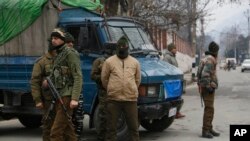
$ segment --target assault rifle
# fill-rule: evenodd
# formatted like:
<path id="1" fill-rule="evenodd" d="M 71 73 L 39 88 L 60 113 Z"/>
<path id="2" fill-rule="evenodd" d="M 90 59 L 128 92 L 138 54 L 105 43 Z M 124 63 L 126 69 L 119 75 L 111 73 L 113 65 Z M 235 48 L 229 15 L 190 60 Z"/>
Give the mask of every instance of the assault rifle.
<path id="1" fill-rule="evenodd" d="M 59 93 L 55 87 L 54 86 L 54 85 L 49 77 L 46 77 L 47 83 L 48 81 L 48 86 L 52 94 L 53 98 L 50 106 L 43 119 L 45 122 L 49 117 L 50 119 L 50 115 L 53 113 L 51 113 L 53 110 L 55 106 L 55 103 L 58 101 L 62 107 L 64 111 L 65 114 L 70 122 L 71 122 L 72 117 L 69 115 L 63 101 Z"/>

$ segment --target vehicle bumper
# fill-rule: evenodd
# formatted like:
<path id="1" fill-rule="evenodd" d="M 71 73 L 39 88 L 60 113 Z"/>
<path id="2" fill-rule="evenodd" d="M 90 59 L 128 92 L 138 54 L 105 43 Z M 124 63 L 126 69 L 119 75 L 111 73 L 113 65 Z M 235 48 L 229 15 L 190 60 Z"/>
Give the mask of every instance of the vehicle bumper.
<path id="1" fill-rule="evenodd" d="M 242 67 L 241 70 L 250 70 L 250 67 Z"/>
<path id="2" fill-rule="evenodd" d="M 183 103 L 183 99 L 180 98 L 180 99 L 158 103 L 147 104 L 139 105 L 138 111 L 139 113 L 139 118 L 142 119 L 160 119 L 164 116 L 170 116 L 169 114 L 171 109 L 173 108 L 180 109 Z"/>
<path id="3" fill-rule="evenodd" d="M 42 113 L 42 110 L 40 110 L 34 107 L 30 107 L 16 106 L 2 106 L 4 107 L 0 107 L 0 116 L 1 114 L 6 115 L 16 115 L 14 116 L 21 115 L 42 115 L 43 111 Z"/>

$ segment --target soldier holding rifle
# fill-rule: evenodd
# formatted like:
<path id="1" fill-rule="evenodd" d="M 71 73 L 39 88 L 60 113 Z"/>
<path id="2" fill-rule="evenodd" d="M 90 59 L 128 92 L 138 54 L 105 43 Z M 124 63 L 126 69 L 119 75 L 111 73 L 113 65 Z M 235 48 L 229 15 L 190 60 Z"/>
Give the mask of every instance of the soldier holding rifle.
<path id="1" fill-rule="evenodd" d="M 79 98 L 82 88 L 82 75 L 80 63 L 80 58 L 78 52 L 74 49 L 67 47 L 67 44 L 65 44 L 65 33 L 60 29 L 55 29 L 51 34 L 51 40 L 53 48 L 57 51 L 57 55 L 55 59 L 50 77 L 51 81 L 55 88 L 58 92 L 62 100 L 57 100 L 55 106 L 55 119 L 51 129 L 50 137 L 51 141 L 65 141 L 63 140 L 77 141 L 77 137 L 74 131 L 73 125 L 70 119 L 70 115 L 72 117 L 73 109 L 77 107 Z M 65 111 L 62 105 L 63 104 L 66 110 Z"/>

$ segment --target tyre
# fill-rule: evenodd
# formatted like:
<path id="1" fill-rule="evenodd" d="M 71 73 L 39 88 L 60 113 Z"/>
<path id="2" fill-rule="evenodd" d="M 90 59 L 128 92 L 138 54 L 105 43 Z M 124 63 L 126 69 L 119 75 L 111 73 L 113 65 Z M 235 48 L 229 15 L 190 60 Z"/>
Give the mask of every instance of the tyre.
<path id="1" fill-rule="evenodd" d="M 118 141 L 131 141 L 131 138 L 128 131 L 128 127 L 126 123 L 126 120 L 123 114 L 122 113 L 118 121 L 117 128 L 117 137 Z"/>
<path id="2" fill-rule="evenodd" d="M 41 119 L 42 121 L 42 116 L 19 116 L 18 118 L 21 124 L 28 128 L 39 128 L 42 124 Z"/>
<path id="3" fill-rule="evenodd" d="M 241 71 L 242 72 L 244 72 L 243 68 Z"/>
<path id="4" fill-rule="evenodd" d="M 128 129 L 125 118 L 121 113 L 121 115 L 118 121 L 117 126 L 117 140 L 120 141 L 130 141 L 130 139 Z M 96 131 L 99 131 L 100 125 L 100 123 L 98 119 L 99 109 L 99 105 L 98 105 L 95 110 L 94 115 L 94 120 L 93 118 L 94 124 L 95 129 L 96 127 Z"/>
<path id="5" fill-rule="evenodd" d="M 141 120 L 141 126 L 145 128 L 146 130 L 154 132 L 160 132 L 168 128 L 173 122 L 175 118 L 174 116 L 171 117 L 165 116 L 161 119 L 157 119 L 150 121 L 152 120 Z"/>

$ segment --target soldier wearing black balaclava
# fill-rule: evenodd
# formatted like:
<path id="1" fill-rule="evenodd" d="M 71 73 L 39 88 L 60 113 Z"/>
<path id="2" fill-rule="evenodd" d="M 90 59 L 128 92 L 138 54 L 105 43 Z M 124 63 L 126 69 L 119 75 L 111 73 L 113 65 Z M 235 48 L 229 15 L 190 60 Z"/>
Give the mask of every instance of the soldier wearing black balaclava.
<path id="1" fill-rule="evenodd" d="M 107 128 L 105 140 L 108 141 L 117 141 L 117 121 L 122 112 L 126 119 L 126 123 L 127 123 L 130 136 L 128 137 L 130 141 L 139 141 L 138 122 L 137 100 L 138 94 L 138 88 L 140 84 L 141 80 L 140 64 L 135 58 L 129 55 L 129 47 L 128 40 L 126 36 L 122 36 L 117 42 L 116 54 L 108 58 L 104 63 L 102 69 L 101 75 L 101 79 L 103 87 L 107 90 L 107 110 L 106 108 L 107 114 Z"/>

